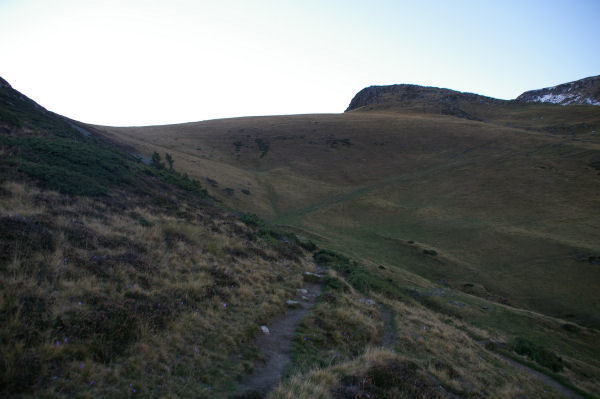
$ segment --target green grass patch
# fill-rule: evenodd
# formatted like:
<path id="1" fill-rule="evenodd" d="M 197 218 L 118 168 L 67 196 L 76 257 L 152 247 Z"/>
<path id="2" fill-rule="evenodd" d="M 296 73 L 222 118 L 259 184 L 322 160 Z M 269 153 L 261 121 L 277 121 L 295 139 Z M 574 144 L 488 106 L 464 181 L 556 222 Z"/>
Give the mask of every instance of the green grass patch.
<path id="1" fill-rule="evenodd" d="M 534 343 L 524 338 L 518 337 L 513 344 L 513 349 L 518 355 L 526 356 L 540 365 L 556 372 L 562 371 L 564 367 L 562 359 L 553 352 L 550 351 L 540 345 Z"/>
<path id="2" fill-rule="evenodd" d="M 38 181 L 45 187 L 57 190 L 64 194 L 83 195 L 105 195 L 110 185 L 133 182 L 133 171 L 130 164 L 114 150 L 87 140 L 77 140 L 55 137 L 51 138 L 43 137 L 22 137 L 14 138 L 2 136 L 0 140 L 0 145 L 14 155 L 4 159 L 3 163 L 13 166 L 19 171 Z"/>
<path id="3" fill-rule="evenodd" d="M 321 249 L 312 256 L 317 264 L 331 268 L 342 274 L 344 277 L 353 287 L 361 292 L 366 293 L 373 291 L 398 298 L 403 296 L 401 288 L 391 280 L 378 275 L 370 271 L 363 265 L 343 255 L 333 251 L 325 249 Z"/>
<path id="4" fill-rule="evenodd" d="M 369 312 L 361 312 L 354 309 L 340 294 L 333 294 L 334 299 L 320 301 L 310 314 L 302 321 L 296 332 L 291 348 L 292 360 L 292 367 L 290 371 L 306 370 L 316 367 L 325 367 L 352 359 L 362 353 L 367 345 L 374 344 L 379 340 L 379 333 L 373 319 L 377 317 L 375 309 Z"/>
<path id="5" fill-rule="evenodd" d="M 110 188 L 119 185 L 141 186 L 151 184 L 140 172 L 186 191 L 203 197 L 208 194 L 198 181 L 174 170 L 154 168 L 144 165 L 113 147 L 91 138 L 82 137 L 76 140 L 69 138 L 47 136 L 37 137 L 18 137 L 0 136 L 0 146 L 11 155 L 0 160 L 5 167 L 24 174 L 40 183 L 42 187 L 56 190 L 64 194 L 92 196 L 106 195 Z"/>

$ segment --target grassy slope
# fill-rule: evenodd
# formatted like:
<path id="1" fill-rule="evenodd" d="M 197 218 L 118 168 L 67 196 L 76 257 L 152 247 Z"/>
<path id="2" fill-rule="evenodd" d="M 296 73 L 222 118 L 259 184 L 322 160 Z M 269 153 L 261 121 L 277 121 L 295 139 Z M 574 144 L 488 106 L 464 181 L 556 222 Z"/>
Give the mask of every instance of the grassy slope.
<path id="1" fill-rule="evenodd" d="M 235 206 L 249 208 L 277 222 L 300 227 L 325 236 L 335 234 L 353 247 L 358 240 L 373 247 L 370 256 L 382 251 L 398 260 L 394 264 L 435 280 L 445 279 L 457 288 L 466 283 L 482 283 L 490 293 L 513 304 L 594 326 L 600 325 L 596 315 L 600 305 L 594 291 L 599 282 L 598 267 L 587 260 L 600 252 L 598 245 L 600 217 L 594 210 L 599 208 L 597 171 L 589 165 L 600 156 L 600 142 L 591 131 L 599 122 L 598 111 L 592 107 L 574 107 L 574 119 L 590 121 L 583 140 L 577 134 L 566 137 L 541 130 L 527 130 L 445 116 L 418 113 L 380 114 L 354 112 L 341 115 L 319 115 L 232 119 L 163 127 L 106 129 L 133 145 L 144 143 L 140 150 L 161 149 L 175 153 L 180 168 L 198 178 L 209 177 L 220 183 L 212 192 Z M 510 115 L 497 117 L 502 122 L 511 117 L 517 122 L 532 114 L 543 114 L 555 127 L 555 113 L 564 113 L 560 107 L 527 105 L 525 110 L 501 110 Z M 418 255 L 407 240 L 440 253 L 435 262 Z M 269 151 L 262 157 L 256 139 L 269 143 Z M 231 198 L 221 190 L 226 186 L 236 190 Z M 531 128 L 532 123 L 523 121 L 522 126 Z M 242 189 L 250 190 L 250 195 L 241 194 Z"/>
<path id="2" fill-rule="evenodd" d="M 566 365 L 560 375 L 583 389 L 599 394 L 598 333 L 575 325 L 565 329 L 563 320 L 495 304 L 501 294 L 477 284 L 464 288 L 479 297 L 435 285 L 440 266 L 462 276 L 482 255 L 454 249 L 455 242 L 443 241 L 444 231 L 474 240 L 463 228 L 497 229 L 496 236 L 513 235 L 515 211 L 497 201 L 490 211 L 474 202 L 466 206 L 462 196 L 474 191 L 470 185 L 437 189 L 463 167 L 463 178 L 478 184 L 488 178 L 468 173 L 498 155 L 511 160 L 514 150 L 553 148 L 555 137 L 537 133 L 521 137 L 522 130 L 419 113 L 354 114 L 240 119 L 145 129 L 101 129 L 148 155 L 155 150 L 173 154 L 176 169 L 197 177 L 214 179 L 210 191 L 240 209 L 250 208 L 277 221 L 294 224 L 295 230 L 327 247 L 339 249 L 362 261 L 347 268 L 332 264 L 324 298 L 299 331 L 294 346 L 294 365 L 286 381 L 272 397 L 339 397 L 356 389 L 354 381 L 367 381 L 358 389 L 379 397 L 397 397 L 400 393 L 444 397 L 444 388 L 465 397 L 495 397 L 508 396 L 549 397 L 542 384 L 509 367 L 479 341 L 508 341 L 519 335 L 561 355 Z M 249 343 L 261 324 L 280 311 L 299 283 L 300 271 L 308 267 L 301 249 L 265 226 L 247 227 L 234 217 L 205 203 L 201 186 L 182 175 L 144 166 L 98 135 L 96 127 L 85 127 L 94 134 L 86 139 L 61 118 L 41 111 L 27 102 L 16 108 L 14 97 L 0 107 L 1 150 L 0 231 L 3 236 L 1 301 L 2 393 L 18 396 L 128 397 L 132 396 L 225 397 L 252 367 L 257 354 Z M 383 314 L 358 300 L 368 294 L 386 306 L 393 322 L 385 324 Z M 574 228 L 556 236 L 569 245 L 588 245 Z M 395 336 L 387 349 L 376 349 L 381 333 Z M 578 167 L 596 156 L 593 148 L 580 163 L 564 162 L 567 167 Z M 575 201 L 575 209 L 591 216 L 585 201 Z M 482 200 L 490 200 L 496 193 L 476 191 Z M 50 180 L 35 171 L 56 169 Z M 449 273 L 446 280 L 459 288 L 461 283 Z M 116 180 L 104 176 L 117 165 Z M 568 146 L 589 146 L 595 143 L 568 142 Z M 437 256 L 422 254 L 424 249 L 437 251 Z M 542 225 L 518 234 L 528 236 Z M 550 202 L 540 189 L 535 196 Z M 433 195 L 450 199 L 435 203 Z M 96 151 L 73 154 L 78 148 Z M 518 298 L 518 286 L 508 299 Z M 490 213 L 503 217 L 501 225 Z M 509 186 L 507 199 L 516 195 Z"/>
<path id="3" fill-rule="evenodd" d="M 173 153 L 180 167 L 194 177 L 214 179 L 219 184 L 208 191 L 235 207 L 252 210 L 280 224 L 289 225 L 323 245 L 347 253 L 371 265 L 373 274 L 382 273 L 376 266 L 382 263 L 400 286 L 426 291 L 431 282 L 453 289 L 454 300 L 470 304 L 462 309 L 451 305 L 446 297 L 436 305 L 465 317 L 477 325 L 512 337 L 523 336 L 536 340 L 581 365 L 572 380 L 585 385 L 586 376 L 597 374 L 600 349 L 596 330 L 573 335 L 561 328 L 566 322 L 598 328 L 600 303 L 595 292 L 600 284 L 600 273 L 593 257 L 600 255 L 599 176 L 593 164 L 600 159 L 600 113 L 596 107 L 576 106 L 567 108 L 549 105 L 506 103 L 489 107 L 477 104 L 459 104 L 480 122 L 437 114 L 427 105 L 407 110 L 386 106 L 358 110 L 340 115 L 310 115 L 243 118 L 144 128 L 98 128 L 147 154 L 154 150 Z M 422 250 L 436 250 L 437 256 L 424 254 Z M 234 188 L 233 196 L 222 189 Z M 482 306 L 493 311 L 476 311 Z M 588 389 L 598 391 L 594 383 Z"/>
<path id="4" fill-rule="evenodd" d="M 252 366 L 259 353 L 248 343 L 272 317 L 280 313 L 301 282 L 300 272 L 308 266 L 304 259 L 307 254 L 292 240 L 247 226 L 235 216 L 209 204 L 202 186 L 177 172 L 143 165 L 101 136 L 83 134 L 63 118 L 46 111 L 10 88 L 0 87 L 0 354 L 0 397 L 211 397 L 227 395 Z"/>

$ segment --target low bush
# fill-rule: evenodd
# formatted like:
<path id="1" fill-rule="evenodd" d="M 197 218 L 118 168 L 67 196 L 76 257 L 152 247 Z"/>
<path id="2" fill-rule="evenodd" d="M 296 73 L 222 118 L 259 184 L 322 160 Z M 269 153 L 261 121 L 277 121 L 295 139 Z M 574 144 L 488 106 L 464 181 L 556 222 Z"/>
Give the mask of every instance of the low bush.
<path id="1" fill-rule="evenodd" d="M 390 360 L 374 362 L 363 374 L 343 376 L 333 393 L 334 398 L 346 398 L 351 397 L 392 399 L 401 397 L 412 398 L 443 398 L 447 397 L 444 391 L 438 388 L 415 363 L 409 361 Z"/>
<path id="2" fill-rule="evenodd" d="M 514 343 L 513 348 L 516 353 L 520 355 L 526 356 L 540 365 L 556 372 L 563 370 L 563 364 L 562 359 L 552 352 L 526 339 L 518 337 Z"/>
<path id="3" fill-rule="evenodd" d="M 6 261 L 17 255 L 22 256 L 28 256 L 32 253 L 38 251 L 46 253 L 53 251 L 55 247 L 54 239 L 48 227 L 42 222 L 35 219 L 16 216 L 0 217 L 0 261 Z"/>
<path id="4" fill-rule="evenodd" d="M 240 216 L 240 220 L 247 225 L 250 226 L 256 227 L 264 225 L 264 221 L 257 216 L 256 214 L 248 213 L 244 213 Z"/>

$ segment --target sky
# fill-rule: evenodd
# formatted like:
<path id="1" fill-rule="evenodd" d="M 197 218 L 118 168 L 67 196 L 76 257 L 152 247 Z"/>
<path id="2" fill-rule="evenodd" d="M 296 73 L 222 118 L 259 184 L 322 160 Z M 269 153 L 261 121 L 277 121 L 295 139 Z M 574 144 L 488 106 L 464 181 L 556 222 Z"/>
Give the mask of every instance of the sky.
<path id="1" fill-rule="evenodd" d="M 505 99 L 514 98 L 524 91 L 546 87 L 600 74 L 600 1 L 506 0 L 449 1 L 319 0 L 0 0 L 0 76 L 21 92 L 54 112 L 88 123 L 123 126 L 177 123 L 239 116 L 343 112 L 354 95 L 365 86 L 406 83 L 449 88 Z"/>

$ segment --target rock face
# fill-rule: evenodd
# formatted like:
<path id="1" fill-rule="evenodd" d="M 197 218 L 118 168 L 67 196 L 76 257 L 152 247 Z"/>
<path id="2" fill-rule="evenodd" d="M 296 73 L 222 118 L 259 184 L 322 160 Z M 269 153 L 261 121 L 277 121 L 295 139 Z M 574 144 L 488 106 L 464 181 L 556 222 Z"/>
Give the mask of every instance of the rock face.
<path id="1" fill-rule="evenodd" d="M 399 85 L 377 86 L 371 86 L 363 89 L 355 95 L 346 111 L 346 112 L 369 105 L 391 102 L 401 105 L 409 106 L 415 104 L 431 104 L 436 103 L 451 106 L 455 104 L 460 100 L 479 103 L 494 103 L 503 101 L 471 93 L 466 93 L 447 89 L 406 84 L 397 84 Z"/>
<path id="2" fill-rule="evenodd" d="M 547 103 L 551 103 L 563 105 L 578 104 L 583 104 L 600 106 L 600 75 L 551 87 L 528 91 L 517 97 L 515 101 L 531 103 L 534 102 Z"/>
<path id="3" fill-rule="evenodd" d="M 358 92 L 351 101 L 345 112 L 361 109 L 368 110 L 372 108 L 379 109 L 411 107 L 419 107 L 430 111 L 434 110 L 442 114 L 451 115 L 468 119 L 476 119 L 464 111 L 460 107 L 466 103 L 485 104 L 504 104 L 512 102 L 548 102 L 563 105 L 575 104 L 600 105 L 600 75 L 552 87 L 536 90 L 528 91 L 522 94 L 514 100 L 501 100 L 471 93 L 462 92 L 441 88 L 404 84 L 381 86 L 369 86 Z"/>

